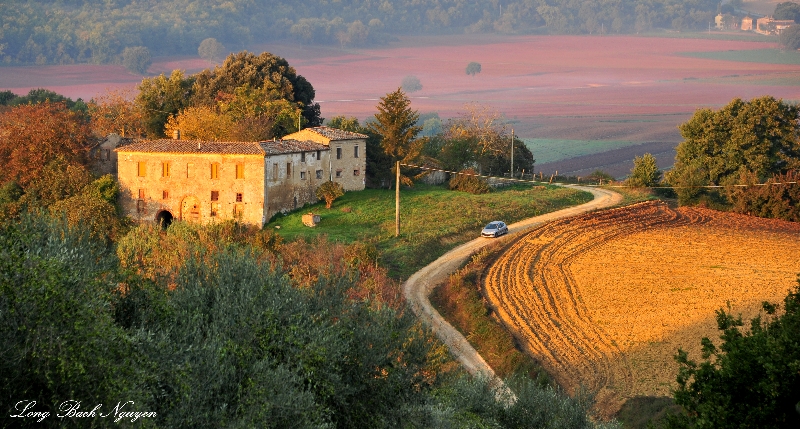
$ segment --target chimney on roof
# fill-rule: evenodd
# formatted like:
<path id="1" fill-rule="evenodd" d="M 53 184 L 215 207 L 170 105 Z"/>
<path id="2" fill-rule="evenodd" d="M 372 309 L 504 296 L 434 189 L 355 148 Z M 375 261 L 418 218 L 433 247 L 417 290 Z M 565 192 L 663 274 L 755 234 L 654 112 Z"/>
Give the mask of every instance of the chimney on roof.
<path id="1" fill-rule="evenodd" d="M 177 129 L 173 131 L 173 136 L 172 136 L 174 140 L 180 140 L 180 130 Z"/>
<path id="2" fill-rule="evenodd" d="M 201 143 L 199 140 L 197 144 L 197 149 L 200 150 L 201 148 Z"/>

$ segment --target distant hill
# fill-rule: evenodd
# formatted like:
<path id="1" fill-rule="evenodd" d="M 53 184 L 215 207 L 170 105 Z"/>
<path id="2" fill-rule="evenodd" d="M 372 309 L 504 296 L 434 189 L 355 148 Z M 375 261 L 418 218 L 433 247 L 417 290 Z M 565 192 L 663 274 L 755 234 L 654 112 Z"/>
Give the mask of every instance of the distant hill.
<path id="1" fill-rule="evenodd" d="M 398 34 L 485 32 L 494 32 L 511 34 L 540 32 L 561 33 L 632 33 L 658 28 L 690 29 L 706 27 L 717 11 L 717 0 L 593 0 L 577 2 L 570 0 L 518 0 L 500 4 L 475 0 L 406 0 L 379 2 L 364 0 L 341 1 L 313 0 L 276 0 L 268 3 L 239 0 L 179 0 L 152 2 L 125 0 L 98 2 L 86 0 L 4 0 L 0 5 L 0 64 L 119 63 L 125 47 L 145 46 L 152 55 L 195 54 L 202 40 L 213 37 L 230 50 L 239 50 L 252 43 L 288 39 L 308 44 L 333 44 L 343 46 L 361 46 L 383 43 Z"/>

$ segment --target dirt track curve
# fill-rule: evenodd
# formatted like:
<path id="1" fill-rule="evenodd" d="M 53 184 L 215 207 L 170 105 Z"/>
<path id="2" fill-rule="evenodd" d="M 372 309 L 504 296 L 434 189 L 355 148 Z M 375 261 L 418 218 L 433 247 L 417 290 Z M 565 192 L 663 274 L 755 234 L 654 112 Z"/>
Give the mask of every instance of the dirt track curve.
<path id="1" fill-rule="evenodd" d="M 415 314 L 430 326 L 439 339 L 446 344 L 453 355 L 472 375 L 480 374 L 495 381 L 496 376 L 493 370 L 470 344 L 462 334 L 445 320 L 433 307 L 428 298 L 434 287 L 445 282 L 450 274 L 454 272 L 473 254 L 482 247 L 490 243 L 489 239 L 477 238 L 448 252 L 432 263 L 415 273 L 403 285 L 403 293 Z M 534 217 L 509 225 L 509 235 L 558 219 L 582 214 L 589 211 L 610 207 L 622 201 L 622 196 L 615 192 L 603 189 L 577 186 L 570 187 L 592 193 L 595 197 L 592 201 L 581 205 Z"/>

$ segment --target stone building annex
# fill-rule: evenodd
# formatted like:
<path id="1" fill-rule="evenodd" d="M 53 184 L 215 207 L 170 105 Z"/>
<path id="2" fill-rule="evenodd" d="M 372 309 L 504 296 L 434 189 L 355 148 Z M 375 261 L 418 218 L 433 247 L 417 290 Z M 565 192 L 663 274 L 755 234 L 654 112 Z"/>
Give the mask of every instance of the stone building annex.
<path id="1" fill-rule="evenodd" d="M 314 127 L 286 136 L 280 140 L 253 142 L 218 142 L 174 139 L 148 140 L 127 139 L 111 136 L 98 146 L 96 158 L 106 171 L 116 174 L 120 187 L 120 203 L 124 214 L 138 221 L 170 222 L 176 220 L 204 223 L 233 219 L 237 219 L 244 223 L 261 227 L 276 213 L 289 211 L 317 201 L 315 193 L 318 186 L 329 180 L 340 183 L 346 191 L 363 190 L 365 185 L 366 135 L 325 127 Z"/>

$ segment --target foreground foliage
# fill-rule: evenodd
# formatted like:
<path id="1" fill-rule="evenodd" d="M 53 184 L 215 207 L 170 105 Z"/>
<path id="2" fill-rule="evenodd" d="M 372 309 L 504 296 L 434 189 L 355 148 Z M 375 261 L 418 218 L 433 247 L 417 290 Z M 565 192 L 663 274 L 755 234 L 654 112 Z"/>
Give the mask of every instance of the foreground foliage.
<path id="1" fill-rule="evenodd" d="M 680 351 L 675 357 L 681 368 L 677 379 L 679 387 L 675 394 L 676 403 L 682 406 L 687 414 L 674 417 L 668 427 L 675 428 L 795 428 L 800 424 L 800 344 L 797 337 L 800 332 L 800 282 L 784 299 L 783 314 L 778 315 L 776 305 L 764 302 L 763 307 L 766 317 L 757 317 L 751 320 L 749 328 L 745 330 L 743 320 L 721 309 L 717 313 L 717 322 L 721 335 L 722 344 L 716 345 L 708 338 L 703 338 L 703 360 L 699 363 L 688 358 L 686 352 Z"/>
<path id="2" fill-rule="evenodd" d="M 344 273 L 334 270 L 313 279 L 283 271 L 271 256 L 281 245 L 268 233 L 255 235 L 229 225 L 210 230 L 175 222 L 165 231 L 150 227 L 132 231 L 120 245 L 120 261 L 108 246 L 60 220 L 25 216 L 17 223 L 4 224 L 0 231 L 0 396 L 11 416 L 20 398 L 37 400 L 36 410 L 52 413 L 43 421 L 18 416 L 13 422 L 18 427 L 106 426 L 111 419 L 55 418 L 58 405 L 66 399 L 80 400 L 83 408 L 102 403 L 106 413 L 118 401 L 134 401 L 135 410 L 157 413 L 135 423 L 143 427 L 288 427 L 306 428 L 357 427 L 525 427 L 596 428 L 587 415 L 590 404 L 583 396 L 575 400 L 521 379 L 512 383 L 517 401 L 498 396 L 486 382 L 444 371 L 444 349 L 410 314 L 383 304 L 374 298 L 352 299 L 347 292 L 358 280 L 346 267 L 358 261 L 333 255 L 329 262 L 345 268 Z M 185 252 L 182 257 L 162 258 L 178 250 Z"/>

